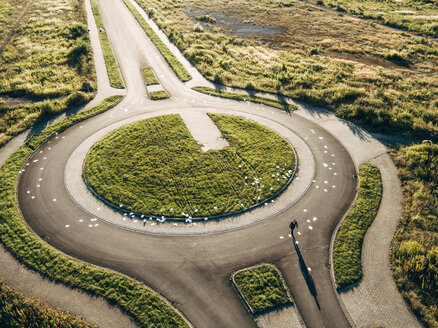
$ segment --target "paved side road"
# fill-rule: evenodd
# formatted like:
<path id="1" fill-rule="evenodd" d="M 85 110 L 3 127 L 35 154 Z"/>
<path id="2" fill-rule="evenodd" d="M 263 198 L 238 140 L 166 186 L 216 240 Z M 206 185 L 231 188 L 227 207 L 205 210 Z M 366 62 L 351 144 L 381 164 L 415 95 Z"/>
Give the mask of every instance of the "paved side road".
<path id="1" fill-rule="evenodd" d="M 366 234 L 362 250 L 363 278 L 359 285 L 341 293 L 340 296 L 350 315 L 358 327 L 384 326 L 389 328 L 410 327 L 408 328 L 422 327 L 415 317 L 408 309 L 391 276 L 389 257 L 389 247 L 400 217 L 401 217 L 403 196 L 396 173 L 396 169 L 389 155 L 385 154 L 372 159 L 371 163 L 379 167 L 382 176 L 383 188 L 383 196 L 379 211 L 373 223 Z"/>

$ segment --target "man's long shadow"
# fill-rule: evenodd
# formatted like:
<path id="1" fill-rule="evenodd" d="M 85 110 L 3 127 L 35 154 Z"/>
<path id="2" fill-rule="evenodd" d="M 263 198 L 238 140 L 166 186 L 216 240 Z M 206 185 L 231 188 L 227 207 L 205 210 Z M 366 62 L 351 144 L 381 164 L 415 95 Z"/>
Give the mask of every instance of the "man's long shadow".
<path id="1" fill-rule="evenodd" d="M 298 245 L 296 242 L 294 235 L 292 233 L 292 239 L 299 261 L 300 269 L 305 280 L 307 284 L 309 290 L 315 301 L 318 308 L 319 309 L 321 308 L 317 299 L 317 294 L 313 279 L 310 274 L 308 270 L 308 268 L 302 256 Z"/>

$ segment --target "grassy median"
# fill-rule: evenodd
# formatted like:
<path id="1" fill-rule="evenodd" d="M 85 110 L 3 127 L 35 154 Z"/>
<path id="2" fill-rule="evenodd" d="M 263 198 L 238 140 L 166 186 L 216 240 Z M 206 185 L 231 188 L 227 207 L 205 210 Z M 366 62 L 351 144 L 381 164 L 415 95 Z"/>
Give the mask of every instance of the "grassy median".
<path id="1" fill-rule="evenodd" d="M 116 206 L 134 212 L 153 215 L 184 218 L 186 214 L 193 217 L 203 217 L 240 211 L 262 202 L 276 193 L 290 180 L 295 169 L 295 160 L 294 153 L 288 142 L 273 131 L 255 122 L 236 116 L 209 114 L 212 119 L 229 143 L 230 147 L 202 152 L 179 116 L 175 114 L 155 117 L 127 125 L 111 133 L 96 144 L 90 151 L 85 161 L 84 172 L 89 186 L 100 196 Z"/>
<path id="2" fill-rule="evenodd" d="M 367 230 L 372 223 L 378 211 L 382 195 L 382 184 L 380 172 L 376 166 L 369 164 L 365 164 L 360 167 L 359 173 L 360 181 L 360 187 L 358 197 L 351 211 L 344 220 L 341 225 L 336 236 L 333 252 L 333 266 L 336 284 L 341 288 L 359 282 L 362 277 L 361 254 L 363 240 Z"/>
<path id="3" fill-rule="evenodd" d="M 124 85 L 119 68 L 109 40 L 105 30 L 105 26 L 101 17 L 98 5 L 97 0 L 90 0 L 92 10 L 98 30 L 100 42 L 101 46 L 106 67 L 107 73 L 111 86 L 115 88 L 124 88 Z"/>
<path id="4" fill-rule="evenodd" d="M 159 90 L 157 91 L 153 91 L 149 93 L 151 100 L 161 100 L 169 98 L 171 96 L 164 90 Z"/>
<path id="5" fill-rule="evenodd" d="M 285 110 L 286 112 L 290 112 L 297 109 L 297 106 L 288 103 L 284 101 L 275 100 L 263 97 L 242 94 L 223 91 L 207 87 L 203 87 L 195 87 L 192 89 L 206 94 L 223 98 L 231 99 L 241 101 L 251 101 L 251 102 L 263 104 L 277 108 Z"/>
<path id="6" fill-rule="evenodd" d="M 105 269 L 98 268 L 73 259 L 52 248 L 30 232 L 19 213 L 15 198 L 15 188 L 20 169 L 30 155 L 41 145 L 52 137 L 55 133 L 63 131 L 72 125 L 109 109 L 121 100 L 121 95 L 108 98 L 99 105 L 91 109 L 71 116 L 50 126 L 30 139 L 26 143 L 13 153 L 0 169 L 0 239 L 4 246 L 19 260 L 31 269 L 39 272 L 48 278 L 65 284 L 70 287 L 82 289 L 95 295 L 102 296 L 110 302 L 119 306 L 139 324 L 143 327 L 159 326 L 174 327 L 187 327 L 185 321 L 155 294 L 149 291 L 143 284 Z"/>
<path id="7" fill-rule="evenodd" d="M 232 280 L 244 299 L 253 314 L 271 309 L 292 302 L 285 288 L 281 277 L 277 269 L 271 265 L 261 265 L 255 267 L 239 271 L 233 275 Z"/>

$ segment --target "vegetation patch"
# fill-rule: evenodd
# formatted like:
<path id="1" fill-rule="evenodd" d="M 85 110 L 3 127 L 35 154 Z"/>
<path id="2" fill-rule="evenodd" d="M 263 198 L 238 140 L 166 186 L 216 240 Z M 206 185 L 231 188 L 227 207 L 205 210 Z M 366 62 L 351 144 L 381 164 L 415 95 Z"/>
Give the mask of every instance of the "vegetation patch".
<path id="1" fill-rule="evenodd" d="M 145 81 L 147 86 L 159 84 L 159 82 L 155 74 L 152 69 L 153 68 L 147 67 L 143 67 L 142 70 Z"/>
<path id="2" fill-rule="evenodd" d="M 96 0 L 90 0 L 92 10 L 98 30 L 100 42 L 103 54 L 110 85 L 115 88 L 124 88 L 124 85 L 117 62 L 112 49 L 110 42 L 106 33 L 104 24 L 100 14 L 98 4 Z"/>
<path id="3" fill-rule="evenodd" d="M 432 135 L 438 133 L 438 80 L 431 77 L 438 75 L 438 47 L 435 39 L 417 36 L 393 29 L 384 28 L 367 19 L 354 19 L 342 13 L 342 8 L 338 11 L 318 6 L 306 1 L 290 0 L 261 1 L 255 0 L 244 1 L 196 0 L 138 0 L 139 5 L 145 10 L 192 64 L 210 81 L 234 87 L 252 89 L 286 96 L 333 110 L 340 117 L 348 119 L 377 130 L 390 131 L 410 131 Z M 270 27 L 273 21 L 282 30 L 278 33 L 267 34 L 247 33 L 235 33 L 233 24 L 237 26 L 243 23 L 262 28 Z M 217 23 L 199 22 L 195 13 L 213 16 Z M 356 3 L 374 3 L 376 8 L 382 3 L 373 1 L 360 1 Z M 320 24 L 310 24 L 316 20 Z"/>
<path id="4" fill-rule="evenodd" d="M 127 125 L 111 133 L 100 141 L 90 151 L 84 164 L 84 175 L 90 187 L 100 196 L 116 206 L 136 213 L 177 218 L 205 217 L 240 211 L 260 203 L 277 193 L 292 179 L 295 168 L 295 160 L 294 153 L 288 142 L 273 131 L 255 122 L 236 116 L 208 114 L 231 146 L 222 149 L 202 152 L 179 116 L 175 114 L 155 117 Z"/>
<path id="5" fill-rule="evenodd" d="M 157 91 L 153 91 L 149 93 L 149 95 L 152 100 L 160 100 L 169 98 L 171 96 L 164 90 L 159 90 Z"/>
<path id="6" fill-rule="evenodd" d="M 235 286 L 244 300 L 250 311 L 253 314 L 271 309 L 291 302 L 291 298 L 281 275 L 277 268 L 272 265 L 263 264 L 252 268 L 241 270 L 233 274 L 232 281 Z"/>
<path id="7" fill-rule="evenodd" d="M 241 101 L 251 101 L 251 102 L 263 104 L 277 108 L 285 110 L 286 112 L 290 112 L 294 110 L 298 109 L 296 105 L 288 103 L 263 97 L 249 95 L 229 92 L 223 91 L 216 89 L 207 87 L 203 87 L 194 87 L 193 89 L 200 92 L 210 95 L 219 97 Z"/>
<path id="8" fill-rule="evenodd" d="M 380 205 L 382 194 L 382 184 L 380 172 L 376 166 L 369 164 L 365 164 L 360 166 L 360 187 L 358 197 L 351 211 L 344 220 L 341 225 L 336 236 L 333 253 L 333 266 L 336 284 L 341 288 L 359 282 L 362 277 L 361 256 L 362 245 L 365 234 L 377 214 Z"/>
<path id="9" fill-rule="evenodd" d="M 14 290 L 0 280 L 0 327 L 18 328 L 21 327 L 54 327 L 77 328 L 95 328 L 97 327 L 86 322 L 81 318 L 51 307 L 38 300 L 26 297 L 26 296 L 19 292 Z"/>
<path id="10" fill-rule="evenodd" d="M 397 285 L 402 294 L 412 309 L 427 327 L 438 327 L 438 144 L 422 144 L 408 147 L 403 147 L 393 152 L 393 158 L 398 169 L 398 174 L 401 181 L 404 195 L 404 209 L 400 224 L 396 232 L 392 243 L 391 256 L 393 275 Z"/>
<path id="11" fill-rule="evenodd" d="M 27 129 L 33 126 L 37 122 L 44 120 L 68 110 L 85 104 L 92 98 L 92 94 L 85 93 L 80 91 L 76 91 L 62 100 L 48 100 L 9 107 L 0 103 L 0 147 L 7 143 L 12 138 Z"/>
<path id="12" fill-rule="evenodd" d="M 319 0 L 319 4 L 324 4 L 336 9 L 358 17 L 375 20 L 382 24 L 393 27 L 405 29 L 411 32 L 426 36 L 438 37 L 438 20 L 436 19 L 438 12 L 435 1 L 419 1 L 411 0 L 379 2 L 371 0 Z"/>
<path id="13" fill-rule="evenodd" d="M 43 98 L 65 96 L 82 89 L 84 81 L 89 83 L 94 90 L 96 80 L 92 53 L 86 23 L 86 14 L 83 1 L 79 0 L 54 0 L 49 2 L 42 0 L 34 0 L 18 28 L 0 56 L 0 96 Z M 4 21 L 5 27 L 14 24 L 8 18 Z"/>
<path id="14" fill-rule="evenodd" d="M 92 94 L 88 93 L 94 90 L 96 86 L 96 79 L 93 58 L 86 23 L 86 14 L 83 0 L 54 0 L 49 2 L 42 0 L 33 0 L 29 8 L 9 41 L 0 56 L 0 147 L 14 136 L 32 126 L 39 121 L 85 103 L 92 99 Z M 27 1 L 21 2 L 6 0 L 0 3 L 0 34 L 5 38 L 21 13 L 23 6 Z"/>
<path id="15" fill-rule="evenodd" d="M 64 130 L 76 123 L 109 109 L 121 100 L 122 96 L 112 96 L 94 108 L 71 116 L 50 126 L 30 139 L 26 143 L 13 153 L 0 170 L 0 240 L 14 256 L 33 270 L 37 271 L 49 278 L 63 283 L 71 287 L 83 289 L 95 295 L 102 296 L 110 302 L 119 306 L 138 323 L 143 327 L 159 326 L 172 327 L 187 327 L 187 325 L 177 313 L 157 296 L 140 283 L 121 275 L 77 261 L 52 248 L 28 230 L 20 215 L 15 202 L 15 187 L 19 172 L 29 156 L 40 146 L 56 133 Z"/>
<path id="16" fill-rule="evenodd" d="M 192 78 L 191 76 L 181 63 L 153 30 L 146 21 L 132 4 L 129 0 L 123 0 L 125 4 L 133 14 L 148 36 L 155 45 L 160 52 L 181 81 L 185 82 L 191 80 Z"/>

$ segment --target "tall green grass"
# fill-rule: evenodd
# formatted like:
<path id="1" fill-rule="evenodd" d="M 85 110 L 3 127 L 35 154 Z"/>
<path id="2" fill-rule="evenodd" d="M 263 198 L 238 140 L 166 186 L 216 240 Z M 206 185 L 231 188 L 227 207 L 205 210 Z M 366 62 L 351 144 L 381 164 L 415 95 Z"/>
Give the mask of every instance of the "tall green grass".
<path id="1" fill-rule="evenodd" d="M 407 147 L 401 147 L 393 152 L 393 157 L 398 170 L 398 174 L 401 181 L 404 194 L 404 209 L 400 224 L 394 236 L 391 249 L 391 264 L 395 281 L 404 298 L 427 328 L 438 327 L 438 144 L 421 144 Z"/>
<path id="2" fill-rule="evenodd" d="M 380 172 L 376 166 L 369 164 L 365 164 L 360 167 L 359 173 L 360 181 L 360 187 L 358 197 L 351 211 L 344 220 L 341 225 L 336 236 L 333 252 L 333 266 L 336 284 L 341 288 L 359 282 L 362 277 L 361 254 L 363 240 L 367 230 L 372 223 L 378 211 L 380 205 L 382 194 L 382 184 Z"/>
<path id="3" fill-rule="evenodd" d="M 117 88 L 124 88 L 124 85 L 119 68 L 109 40 L 107 35 L 103 21 L 101 17 L 98 5 L 97 0 L 90 0 L 92 10 L 99 33 L 99 38 L 102 50 L 109 80 L 112 87 Z"/>
<path id="4" fill-rule="evenodd" d="M 38 300 L 26 297 L 21 293 L 14 290 L 0 280 L 0 327 L 10 328 L 19 327 L 53 327 L 76 328 L 97 328 L 97 327 L 86 322 L 82 319 L 57 309 L 51 307 Z"/>
<path id="5" fill-rule="evenodd" d="M 27 227 L 20 216 L 15 199 L 15 188 L 20 169 L 30 155 L 41 145 L 48 140 L 57 132 L 63 131 L 72 125 L 111 108 L 121 100 L 121 95 L 108 98 L 99 105 L 89 110 L 78 113 L 50 126 L 30 139 L 9 157 L 7 161 L 0 169 L 0 240 L 9 251 L 18 259 L 32 269 L 41 273 L 48 278 L 65 284 L 74 288 L 79 288 L 98 296 L 102 296 L 110 302 L 119 306 L 138 323 L 143 327 L 152 327 L 156 326 L 169 327 L 188 327 L 183 319 L 156 295 L 148 290 L 144 285 L 126 277 L 101 268 L 95 267 L 75 260 L 57 251 L 35 236 Z"/>

